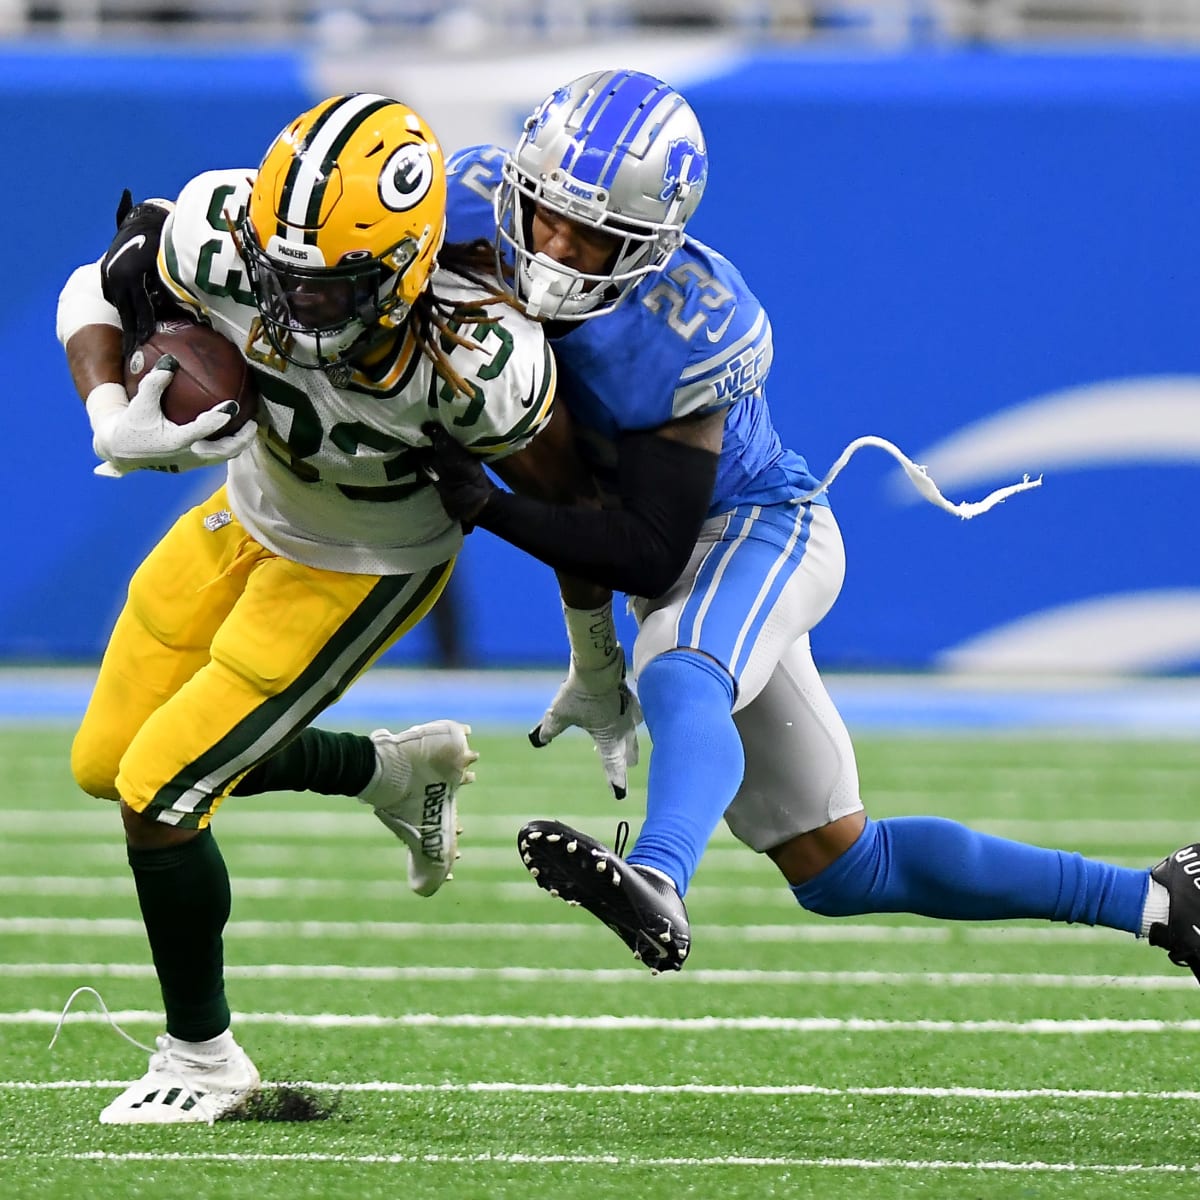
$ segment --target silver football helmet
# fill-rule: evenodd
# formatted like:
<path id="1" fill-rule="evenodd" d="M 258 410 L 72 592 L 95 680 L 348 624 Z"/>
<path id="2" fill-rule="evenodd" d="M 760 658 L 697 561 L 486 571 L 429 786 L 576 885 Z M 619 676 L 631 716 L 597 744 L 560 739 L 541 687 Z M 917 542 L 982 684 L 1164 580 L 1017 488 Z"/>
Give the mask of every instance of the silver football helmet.
<path id="1" fill-rule="evenodd" d="M 594 71 L 567 84 L 545 99 L 525 122 L 523 135 L 512 153 L 506 156 L 495 200 L 497 226 L 497 266 L 513 296 L 530 316 L 548 319 L 584 319 L 610 312 L 640 278 L 661 268 L 682 242 L 684 226 L 701 201 L 709 164 L 704 137 L 695 114 L 683 97 L 662 81 L 638 71 Z M 564 265 L 533 248 L 532 215 L 539 205 L 616 238 L 616 250 L 603 273 L 587 274 Z"/>

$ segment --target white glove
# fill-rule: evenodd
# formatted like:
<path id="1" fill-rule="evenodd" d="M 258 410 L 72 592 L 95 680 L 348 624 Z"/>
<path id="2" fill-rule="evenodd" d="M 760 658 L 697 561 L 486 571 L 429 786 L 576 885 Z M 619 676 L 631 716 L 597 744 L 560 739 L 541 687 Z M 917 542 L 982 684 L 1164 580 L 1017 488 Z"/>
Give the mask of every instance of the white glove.
<path id="1" fill-rule="evenodd" d="M 592 670 L 579 667 L 573 654 L 568 675 L 539 723 L 528 735 L 534 747 L 546 746 L 560 733 L 573 725 L 583 729 L 592 737 L 606 777 L 617 799 L 623 799 L 627 793 L 627 768 L 638 764 L 639 750 L 636 729 L 642 718 L 640 705 L 625 683 L 625 662 L 623 649 L 618 644 L 611 661 L 606 665 Z"/>
<path id="2" fill-rule="evenodd" d="M 178 364 L 174 358 L 165 354 L 143 378 L 133 398 L 127 401 L 119 384 L 101 384 L 90 393 L 86 403 L 94 434 L 93 450 L 104 461 L 95 468 L 95 474 L 115 478 L 140 468 L 177 472 L 223 462 L 242 452 L 256 438 L 256 425 L 251 421 L 228 437 L 209 438 L 222 429 L 236 410 L 236 402 L 230 401 L 179 426 L 164 417 L 160 401 Z"/>

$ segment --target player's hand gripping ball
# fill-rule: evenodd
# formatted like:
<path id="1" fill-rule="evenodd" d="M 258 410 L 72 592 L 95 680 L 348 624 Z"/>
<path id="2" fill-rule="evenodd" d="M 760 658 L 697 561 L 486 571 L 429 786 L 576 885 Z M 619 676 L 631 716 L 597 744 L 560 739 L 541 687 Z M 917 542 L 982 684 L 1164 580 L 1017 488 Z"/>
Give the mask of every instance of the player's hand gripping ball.
<path id="1" fill-rule="evenodd" d="M 136 391 L 143 376 L 150 371 L 163 355 L 171 355 L 178 364 L 171 381 L 161 397 L 163 415 L 174 424 L 187 424 L 201 413 L 232 400 L 238 403 L 238 411 L 212 436 L 219 438 L 234 433 L 255 417 L 258 409 L 258 396 L 248 364 L 237 346 L 212 328 L 194 321 L 161 322 L 146 341 L 132 351 L 125 361 L 125 388 L 131 398 Z"/>

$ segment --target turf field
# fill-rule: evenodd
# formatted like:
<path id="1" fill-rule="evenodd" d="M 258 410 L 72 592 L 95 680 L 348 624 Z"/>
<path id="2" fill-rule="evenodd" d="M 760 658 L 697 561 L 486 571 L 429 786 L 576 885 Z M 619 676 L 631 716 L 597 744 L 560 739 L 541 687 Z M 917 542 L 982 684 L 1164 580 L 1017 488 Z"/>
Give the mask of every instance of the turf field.
<path id="1" fill-rule="evenodd" d="M 106 1027 L 93 997 L 81 996 L 53 1051 L 47 1048 L 63 1001 L 76 986 L 93 985 L 131 1033 L 146 1043 L 159 1031 L 158 1002 L 113 808 L 77 795 L 66 769 L 67 731 L 61 728 L 0 730 L 0 1188 L 7 1197 L 252 1197 L 256 1200 L 535 1197 L 709 1198 L 1156 1198 L 1200 1195 L 1200 988 L 1156 951 L 1113 932 L 1030 924 L 954 926 L 907 917 L 829 921 L 803 914 L 767 863 L 719 832 L 688 897 L 695 949 L 682 975 L 651 978 L 607 930 L 535 889 L 514 853 L 514 831 L 528 816 L 559 816 L 606 836 L 640 801 L 610 802 L 588 742 L 576 736 L 535 755 L 518 732 L 478 737 L 478 783 L 463 793 L 463 857 L 456 878 L 431 900 L 407 893 L 400 846 L 354 801 L 282 796 L 230 801 L 216 826 L 234 881 L 234 915 L 226 939 L 235 1029 L 270 1082 L 309 1085 L 333 1110 L 322 1122 L 110 1129 L 95 1120 L 109 1095 L 144 1069 L 145 1056 Z M 1200 743 L 959 736 L 858 740 L 863 788 L 875 816 L 930 811 L 995 832 L 1142 866 L 1200 834 Z"/>

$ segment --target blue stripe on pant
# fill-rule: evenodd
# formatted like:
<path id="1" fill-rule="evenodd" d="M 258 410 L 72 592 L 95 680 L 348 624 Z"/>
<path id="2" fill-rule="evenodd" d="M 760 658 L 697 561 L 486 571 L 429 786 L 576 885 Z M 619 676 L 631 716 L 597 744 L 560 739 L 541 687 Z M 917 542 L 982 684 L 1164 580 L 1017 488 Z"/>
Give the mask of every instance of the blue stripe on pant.
<path id="1" fill-rule="evenodd" d="M 684 894 L 710 837 L 741 785 L 745 766 L 743 746 L 732 715 L 736 690 L 735 673 L 749 659 L 753 645 L 801 564 L 812 520 L 810 506 L 745 507 L 729 514 L 719 538 L 704 557 L 678 619 L 677 648 L 657 655 L 638 672 L 638 691 L 653 745 L 649 771 L 646 821 L 628 860 L 664 871 Z"/>
<path id="2" fill-rule="evenodd" d="M 700 650 L 722 664 L 736 678 L 741 674 L 754 644 L 787 585 L 801 566 L 812 521 L 812 506 L 744 506 L 728 514 L 725 530 L 706 556 L 682 610 L 677 633 L 679 646 Z"/>

